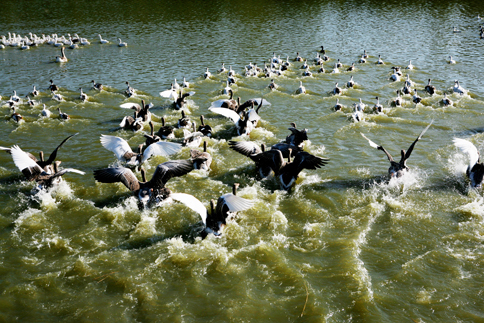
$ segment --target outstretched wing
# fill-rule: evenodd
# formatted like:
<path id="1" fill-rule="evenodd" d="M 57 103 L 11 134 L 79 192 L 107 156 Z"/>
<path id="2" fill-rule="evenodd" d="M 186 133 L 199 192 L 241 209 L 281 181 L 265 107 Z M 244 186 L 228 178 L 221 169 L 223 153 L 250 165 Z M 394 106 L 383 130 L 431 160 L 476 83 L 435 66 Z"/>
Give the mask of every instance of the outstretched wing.
<path id="1" fill-rule="evenodd" d="M 133 109 L 139 112 L 143 109 L 142 108 L 139 104 L 129 102 L 131 103 L 125 103 L 120 105 L 121 108 L 128 109 Z"/>
<path id="2" fill-rule="evenodd" d="M 172 89 L 168 89 L 170 90 L 166 90 L 159 93 L 161 97 L 168 98 L 174 100 L 176 100 L 178 98 L 178 94 L 176 90 Z"/>
<path id="3" fill-rule="evenodd" d="M 85 172 L 76 169 L 70 168 L 65 168 L 67 169 L 62 169 L 62 170 L 54 174 L 53 177 L 57 177 L 62 176 L 66 173 L 69 172 L 77 173 L 83 175 L 85 175 Z"/>
<path id="4" fill-rule="evenodd" d="M 160 188 L 164 187 L 166 183 L 173 177 L 183 176 L 193 170 L 193 165 L 191 161 L 187 160 L 174 160 L 172 161 L 168 161 L 164 163 L 158 165 L 154 173 L 149 186 L 155 188 Z"/>
<path id="5" fill-rule="evenodd" d="M 262 151 L 260 148 L 260 146 L 253 142 L 249 141 L 229 141 L 228 145 L 229 144 L 230 148 L 241 154 L 245 156 L 248 156 L 262 153 Z"/>
<path id="6" fill-rule="evenodd" d="M 297 165 L 298 172 L 299 172 L 303 169 L 315 169 L 320 168 L 328 163 L 329 159 L 316 156 L 313 155 L 307 152 L 302 151 L 297 154 L 294 159 L 293 164 Z"/>
<path id="7" fill-rule="evenodd" d="M 458 138 L 454 138 L 453 141 L 454 145 L 461 150 L 462 153 L 468 154 L 470 159 L 469 164 L 469 170 L 472 169 L 475 164 L 479 162 L 479 153 L 477 149 L 470 141 L 463 139 Z"/>
<path id="8" fill-rule="evenodd" d="M 210 108 L 208 109 L 212 108 L 215 108 L 222 107 L 222 104 L 226 102 L 229 102 L 229 100 L 225 99 L 221 99 L 217 100 L 213 102 L 212 103 Z"/>
<path id="9" fill-rule="evenodd" d="M 145 149 L 143 153 L 143 158 L 142 156 L 141 164 L 142 164 L 148 159 L 152 156 L 168 156 L 176 153 L 180 151 L 182 147 L 182 145 L 178 143 L 166 142 L 160 141 L 162 142 L 157 142 L 152 144 Z"/>
<path id="10" fill-rule="evenodd" d="M 422 137 L 432 124 L 433 123 L 433 119 L 428 126 L 423 130 L 417 138 L 411 145 L 408 149 L 405 155 L 405 160 L 407 160 L 410 156 L 411 152 L 412 152 L 415 145 Z"/>
<path id="11" fill-rule="evenodd" d="M 103 147 L 110 151 L 114 153 L 119 160 L 122 160 L 123 157 L 127 152 L 132 153 L 132 151 L 127 142 L 123 139 L 119 137 L 107 135 L 101 135 L 100 140 Z"/>
<path id="12" fill-rule="evenodd" d="M 227 212 L 236 212 L 246 210 L 252 207 L 254 203 L 251 201 L 232 194 L 233 193 L 228 193 L 223 195 L 218 199 L 216 207 L 215 214 L 211 214 L 212 217 L 210 222 L 215 222 L 219 221 L 224 222 L 227 216 Z"/>
<path id="13" fill-rule="evenodd" d="M 225 108 L 218 108 L 210 107 L 209 110 L 217 114 L 219 114 L 231 119 L 234 123 L 235 124 L 237 124 L 240 119 L 240 116 L 235 111 Z"/>
<path id="14" fill-rule="evenodd" d="M 252 99 L 252 100 L 258 104 L 256 105 L 261 105 L 262 102 L 262 106 L 269 106 L 272 104 L 266 100 L 262 98 L 256 98 Z"/>
<path id="15" fill-rule="evenodd" d="M 174 200 L 182 203 L 187 207 L 196 212 L 201 216 L 202 220 L 202 222 L 206 225 L 207 214 L 207 210 L 205 207 L 198 199 L 191 195 L 183 193 L 173 193 L 169 196 Z"/>
<path id="16" fill-rule="evenodd" d="M 393 158 L 382 146 L 378 145 L 366 137 L 364 134 L 360 133 L 363 137 L 364 138 L 368 141 L 371 147 L 381 150 L 386 154 L 389 161 L 392 162 L 394 161 Z"/>
<path id="17" fill-rule="evenodd" d="M 96 181 L 103 183 L 111 183 L 120 182 L 124 184 L 130 191 L 135 191 L 140 189 L 140 184 L 138 180 L 134 174 L 130 169 L 122 167 L 117 167 L 115 168 L 107 168 L 93 171 L 94 177 Z"/>
<path id="18" fill-rule="evenodd" d="M 66 142 L 71 138 L 74 136 L 78 135 L 80 133 L 76 133 L 74 134 L 69 136 L 60 143 L 57 147 L 51 154 L 49 157 L 50 158 L 46 161 L 44 166 L 47 165 L 49 165 L 53 163 L 56 157 L 58 149 L 60 149 L 63 145 Z"/>
<path id="19" fill-rule="evenodd" d="M 29 181 L 34 180 L 36 176 L 40 175 L 43 171 L 42 167 L 38 165 L 35 161 L 33 161 L 27 153 L 23 151 L 15 144 L 10 150 L 13 160 L 15 164 L 18 168 L 26 177 Z"/>

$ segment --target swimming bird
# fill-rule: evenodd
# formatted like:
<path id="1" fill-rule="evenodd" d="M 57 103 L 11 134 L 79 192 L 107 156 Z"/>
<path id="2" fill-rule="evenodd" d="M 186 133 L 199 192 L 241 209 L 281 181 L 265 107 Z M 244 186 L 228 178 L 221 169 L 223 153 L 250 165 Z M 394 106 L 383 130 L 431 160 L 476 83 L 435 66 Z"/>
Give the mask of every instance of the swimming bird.
<path id="1" fill-rule="evenodd" d="M 45 104 L 43 104 L 43 110 L 41 111 L 41 115 L 45 117 L 50 117 L 51 113 L 48 109 L 47 109 Z"/>
<path id="2" fill-rule="evenodd" d="M 122 128 L 129 129 L 135 131 L 137 131 L 143 128 L 143 118 L 139 117 L 138 118 L 138 113 L 135 109 L 133 117 L 129 116 L 125 116 L 122 120 L 119 125 Z"/>
<path id="3" fill-rule="evenodd" d="M 191 128 L 192 126 L 192 122 L 188 116 L 186 116 L 186 114 L 184 110 L 181 110 L 181 118 L 178 120 L 176 128 Z"/>
<path id="4" fill-rule="evenodd" d="M 299 87 L 296 91 L 296 94 L 305 94 L 306 92 L 306 88 L 302 85 L 302 81 L 300 81 L 300 83 Z"/>
<path id="5" fill-rule="evenodd" d="M 364 54 L 363 52 L 362 56 L 364 58 L 366 59 L 370 56 L 368 55 L 366 50 L 364 50 Z"/>
<path id="6" fill-rule="evenodd" d="M 420 103 L 422 100 L 422 98 L 418 95 L 417 90 L 418 89 L 414 89 L 413 102 L 416 104 Z"/>
<path id="7" fill-rule="evenodd" d="M 61 102 L 59 101 L 64 101 L 64 97 L 60 94 L 55 92 L 56 91 L 51 90 L 52 98 L 52 99 Z"/>
<path id="8" fill-rule="evenodd" d="M 397 90 L 396 93 L 397 93 L 397 97 L 393 100 L 393 104 L 397 107 L 400 107 L 401 106 L 403 101 L 402 100 L 402 99 L 400 95 L 400 90 Z"/>
<path id="9" fill-rule="evenodd" d="M 162 141 L 161 140 L 161 138 L 157 135 L 154 134 L 154 126 L 152 121 L 150 119 L 149 123 L 150 127 L 150 134 L 144 134 L 144 136 L 146 139 L 145 145 L 147 147 L 154 143 Z"/>
<path id="10" fill-rule="evenodd" d="M 350 88 L 354 87 L 355 83 L 356 84 L 353 79 L 353 76 L 351 76 L 349 81 L 346 83 L 348 84 L 346 84 L 348 88 Z"/>
<path id="11" fill-rule="evenodd" d="M 133 192 L 138 201 L 141 208 L 157 207 L 164 201 L 169 198 L 171 194 L 171 190 L 165 187 L 166 183 L 173 177 L 178 177 L 188 174 L 193 168 L 193 164 L 188 160 L 171 160 L 158 165 L 150 181 L 146 181 L 146 174 L 143 167 L 141 168 L 142 182 L 139 181 L 133 172 L 129 168 L 119 167 L 107 168 L 94 171 L 94 177 L 96 181 L 103 183 L 114 183 L 119 182 L 124 184 L 129 190 Z"/>
<path id="12" fill-rule="evenodd" d="M 454 145 L 461 150 L 461 151 L 469 156 L 469 164 L 466 170 L 466 176 L 470 179 L 472 187 L 479 188 L 482 186 L 482 182 L 484 177 L 484 164 L 480 162 L 480 155 L 476 147 L 470 141 L 463 139 L 458 138 L 454 138 L 453 141 Z"/>
<path id="13" fill-rule="evenodd" d="M 172 82 L 171 87 L 171 88 L 161 92 L 158 94 L 162 97 L 172 99 L 174 102 L 178 97 L 178 92 L 175 88 Z"/>
<path id="14" fill-rule="evenodd" d="M 301 69 L 307 69 L 309 65 L 308 66 L 307 60 L 308 59 L 306 59 L 301 67 Z"/>
<path id="15" fill-rule="evenodd" d="M 374 64 L 381 64 L 379 65 L 384 64 L 384 62 L 381 57 L 381 55 L 378 56 L 378 61 Z"/>
<path id="16" fill-rule="evenodd" d="M 84 102 L 85 101 L 89 100 L 88 99 L 88 98 L 87 94 L 83 92 L 82 88 L 79 88 L 80 92 L 80 94 L 79 99 Z"/>
<path id="17" fill-rule="evenodd" d="M 130 86 L 130 85 L 128 81 L 126 81 L 127 88 L 126 89 L 124 92 L 124 93 L 128 98 L 136 95 L 136 90 Z"/>
<path id="18" fill-rule="evenodd" d="M 379 102 L 379 97 L 376 97 L 377 102 L 375 104 L 373 108 L 374 111 L 378 113 L 381 113 L 383 111 L 383 107 Z"/>
<path id="19" fill-rule="evenodd" d="M 209 72 L 209 68 L 207 67 L 206 66 L 206 70 L 204 74 L 203 75 L 204 79 L 207 79 L 211 77 L 213 75 Z"/>
<path id="20" fill-rule="evenodd" d="M 35 100 L 30 99 L 30 98 L 27 94 L 26 99 L 27 97 L 27 104 L 30 106 L 34 106 L 38 104 Z"/>
<path id="21" fill-rule="evenodd" d="M 414 65 L 413 67 L 411 60 L 409 60 L 409 64 L 407 65 L 406 69 L 413 70 L 414 69 Z"/>
<path id="22" fill-rule="evenodd" d="M 337 59 L 336 66 L 338 68 L 342 68 L 343 66 L 341 62 L 340 63 L 340 59 Z"/>
<path id="23" fill-rule="evenodd" d="M 278 87 L 278 86 L 274 81 L 274 79 L 271 79 L 271 82 L 268 86 L 268 88 L 272 90 L 276 90 Z"/>
<path id="24" fill-rule="evenodd" d="M 242 135 L 249 135 L 253 128 L 253 124 L 249 119 L 248 112 L 242 112 L 243 119 L 237 112 L 226 108 L 222 108 L 210 107 L 209 110 L 217 114 L 219 114 L 231 119 L 236 127 L 237 135 L 241 136 Z"/>
<path id="25" fill-rule="evenodd" d="M 442 99 L 442 103 L 444 106 L 448 106 L 453 104 L 453 101 L 451 100 L 447 97 L 447 93 L 445 91 L 444 93 L 444 98 Z"/>
<path id="26" fill-rule="evenodd" d="M 118 47 L 126 47 L 128 46 L 126 42 L 122 42 L 120 37 L 119 39 L 118 37 Z"/>
<path id="27" fill-rule="evenodd" d="M 174 129 L 172 126 L 167 126 L 165 123 L 165 118 L 164 115 L 161 119 L 162 125 L 158 131 L 158 135 L 163 139 L 171 139 L 175 138 Z"/>
<path id="28" fill-rule="evenodd" d="M 61 47 L 61 56 L 56 56 L 56 62 L 59 63 L 64 63 L 68 61 L 68 60 L 65 54 L 65 47 Z"/>
<path id="29" fill-rule="evenodd" d="M 343 107 L 344 106 L 339 103 L 339 98 L 337 98 L 336 101 L 336 103 L 334 107 L 333 107 L 335 111 L 339 111 L 342 110 Z"/>
<path id="30" fill-rule="evenodd" d="M 330 92 L 335 95 L 339 95 L 341 94 L 343 90 L 338 86 L 338 82 L 335 83 L 335 88 Z"/>
<path id="31" fill-rule="evenodd" d="M 203 133 L 196 131 L 196 123 L 192 121 L 192 131 L 194 132 L 191 132 L 185 128 L 183 130 L 184 136 L 182 145 L 188 147 L 195 148 L 199 147 L 202 141 L 203 135 L 204 137 Z"/>
<path id="32" fill-rule="evenodd" d="M 98 36 L 101 44 L 106 44 L 111 43 L 107 40 L 103 39 L 101 35 L 99 33 Z"/>
<path id="33" fill-rule="evenodd" d="M 229 66 L 228 75 L 229 76 L 235 76 L 235 72 L 232 68 L 232 66 Z"/>
<path id="34" fill-rule="evenodd" d="M 331 73 L 336 74 L 336 73 L 340 73 L 339 68 L 338 69 L 336 62 L 334 66 L 334 67 Z"/>
<path id="35" fill-rule="evenodd" d="M 230 85 L 230 83 L 227 79 L 226 84 L 226 88 L 225 86 L 222 90 L 222 94 L 226 95 L 230 95 L 231 91 L 232 93 L 233 91 Z"/>
<path id="36" fill-rule="evenodd" d="M 35 85 L 33 85 L 33 89 L 30 94 L 34 97 L 39 95 L 39 91 L 37 90 Z"/>
<path id="37" fill-rule="evenodd" d="M 203 151 L 200 151 L 195 149 L 191 149 L 190 152 L 191 160 L 193 164 L 194 169 L 198 169 L 208 171 L 212 162 L 212 157 L 207 151 L 207 141 L 203 141 Z"/>
<path id="38" fill-rule="evenodd" d="M 453 33 L 460 33 L 461 31 L 456 28 L 458 27 L 453 26 Z"/>
<path id="39" fill-rule="evenodd" d="M 126 164 L 129 167 L 135 167 L 141 165 L 152 156 L 168 156 L 176 153 L 182 149 L 181 144 L 161 141 L 159 142 L 153 143 L 147 147 L 143 152 L 142 149 L 144 144 L 138 145 L 138 153 L 133 152 L 126 140 L 116 136 L 101 135 L 100 140 L 103 147 L 114 153 L 119 161 Z"/>
<path id="40" fill-rule="evenodd" d="M 188 82 L 184 77 L 183 79 L 182 86 L 186 88 L 189 87 L 190 87 L 190 83 L 188 83 Z"/>
<path id="41" fill-rule="evenodd" d="M 10 101 L 12 101 L 16 103 L 20 103 L 21 99 L 20 98 L 17 94 L 15 90 L 14 89 L 13 94 L 10 98 Z"/>
<path id="42" fill-rule="evenodd" d="M 53 91 L 58 91 L 59 89 L 59 87 L 55 84 L 54 84 L 53 80 L 48 81 L 51 83 L 48 88 L 48 90 Z"/>
<path id="43" fill-rule="evenodd" d="M 449 56 L 449 62 L 447 63 L 452 64 L 456 64 L 456 61 L 451 57 L 453 56 Z"/>
<path id="44" fill-rule="evenodd" d="M 303 71 L 302 75 L 305 76 L 312 76 L 312 72 L 309 71 L 309 67 L 306 67 L 305 71 Z"/>
<path id="45" fill-rule="evenodd" d="M 318 70 L 318 73 L 325 73 L 325 70 L 323 65 L 322 64 Z"/>
<path id="46" fill-rule="evenodd" d="M 182 94 L 182 91 L 180 90 L 178 97 L 174 102 L 174 108 L 177 110 L 179 110 L 183 108 L 187 103 L 186 98 L 195 94 L 193 91 L 185 93 Z"/>
<path id="47" fill-rule="evenodd" d="M 230 96 L 229 99 L 222 99 L 212 102 L 211 107 L 216 107 L 227 108 L 232 110 L 237 111 L 237 109 L 240 104 L 240 98 L 239 96 L 237 100 L 233 99 L 233 92 L 229 92 Z"/>
<path id="48" fill-rule="evenodd" d="M 396 82 L 399 81 L 400 81 L 400 76 L 397 72 L 396 69 L 397 69 L 396 67 L 392 67 L 392 68 L 394 72 L 391 76 L 390 78 L 391 80 Z"/>
<path id="49" fill-rule="evenodd" d="M 352 115 L 351 114 L 351 119 L 355 122 L 360 122 L 364 120 L 364 103 L 362 106 L 362 104 L 353 103 L 354 109 L 354 111 Z M 360 101 L 361 103 L 361 98 Z M 362 107 L 363 106 L 363 109 Z"/>
<path id="50" fill-rule="evenodd" d="M 435 86 L 431 85 L 431 79 L 428 79 L 428 83 L 425 87 L 425 91 L 429 94 L 432 95 L 434 94 L 436 89 Z"/>
<path id="51" fill-rule="evenodd" d="M 428 126 L 423 130 L 417 138 L 410 146 L 407 151 L 401 150 L 401 158 L 399 163 L 395 162 L 392 156 L 380 145 L 378 145 L 369 139 L 362 133 L 361 134 L 369 143 L 371 147 L 381 150 L 385 153 L 391 165 L 388 171 L 391 178 L 398 178 L 404 175 L 409 169 L 406 163 L 412 152 L 416 143 L 419 141 L 432 124 L 433 119 Z"/>
<path id="52" fill-rule="evenodd" d="M 348 67 L 347 71 L 355 71 L 356 69 L 354 61 L 350 67 Z"/>
<path id="53" fill-rule="evenodd" d="M 12 111 L 13 111 L 11 116 L 10 118 L 14 120 L 14 121 L 18 123 L 22 120 L 23 120 L 23 116 L 16 112 L 16 108 L 15 106 L 11 106 Z"/>
<path id="54" fill-rule="evenodd" d="M 222 67 L 218 70 L 218 73 L 222 73 L 227 71 L 227 69 L 225 67 L 224 63 L 222 63 Z"/>
<path id="55" fill-rule="evenodd" d="M 103 84 L 99 83 L 97 83 L 93 80 L 91 81 L 92 85 L 92 88 L 99 91 L 103 90 Z"/>
<path id="56" fill-rule="evenodd" d="M 362 53 L 360 60 L 359 58 L 359 63 L 366 63 L 367 61 L 365 58 L 363 54 Z"/>
<path id="57" fill-rule="evenodd" d="M 460 85 L 458 80 L 455 80 L 454 83 L 453 92 L 456 93 L 463 95 L 468 93 L 469 92 Z"/>
<path id="58" fill-rule="evenodd" d="M 233 189 L 232 193 L 225 194 L 219 197 L 216 204 L 213 198 L 210 202 L 210 214 L 203 204 L 196 198 L 190 194 L 176 193 L 170 194 L 173 200 L 180 202 L 192 210 L 199 214 L 202 220 L 202 229 L 200 234 L 204 239 L 208 234 L 212 234 L 216 237 L 220 237 L 223 233 L 223 229 L 226 224 L 227 219 L 235 216 L 237 211 L 238 212 L 246 210 L 253 206 L 253 202 L 249 200 L 236 196 L 239 183 L 234 183 Z"/>
<path id="59" fill-rule="evenodd" d="M 59 119 L 66 120 L 70 119 L 70 116 L 68 114 L 64 113 L 62 113 L 60 108 L 57 109 L 59 113 Z"/>
<path id="60" fill-rule="evenodd" d="M 299 53 L 298 51 L 295 59 L 295 61 L 296 61 L 300 62 L 304 60 L 303 59 L 299 54 Z"/>
<path id="61" fill-rule="evenodd" d="M 205 124 L 204 117 L 202 114 L 200 117 L 201 124 L 198 128 L 197 131 L 202 133 L 203 135 L 208 137 L 212 137 L 212 131 L 213 131 L 211 126 L 207 124 Z"/>

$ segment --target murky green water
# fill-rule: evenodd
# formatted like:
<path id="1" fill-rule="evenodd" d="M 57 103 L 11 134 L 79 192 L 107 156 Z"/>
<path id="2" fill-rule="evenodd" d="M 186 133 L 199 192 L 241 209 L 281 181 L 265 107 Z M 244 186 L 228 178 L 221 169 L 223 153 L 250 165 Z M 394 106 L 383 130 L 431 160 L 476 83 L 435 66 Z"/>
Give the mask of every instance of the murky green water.
<path id="1" fill-rule="evenodd" d="M 25 122 L 19 125 L 8 119 L 12 111 L 2 106 L 0 146 L 17 145 L 35 155 L 40 149 L 49 154 L 65 136 L 78 132 L 57 154 L 63 166 L 84 170 L 87 175 L 67 174 L 59 187 L 33 198 L 30 194 L 33 184 L 25 182 L 8 154 L 0 153 L 0 321 L 165 322 L 478 322 L 484 320 L 483 273 L 484 202 L 481 191 L 470 190 L 463 173 L 468 159 L 452 145 L 452 137 L 470 139 L 482 152 L 484 88 L 482 80 L 484 41 L 479 39 L 477 13 L 484 15 L 484 8 L 479 1 L 402 4 L 394 1 L 332 2 L 309 1 L 271 2 L 235 1 L 210 3 L 203 1 L 154 4 L 150 1 L 59 2 L 18 1 L 3 4 L 0 34 L 78 34 L 91 40 L 91 45 L 74 50 L 66 49 L 68 64 L 53 63 L 60 50 L 47 44 L 25 51 L 10 47 L 0 50 L 0 93 L 4 102 L 14 90 L 24 97 L 35 84 L 42 93 L 38 99 L 55 113 L 57 106 L 72 116 L 70 121 L 40 118 L 41 107 L 19 106 Z M 100 145 L 100 134 L 122 136 L 134 147 L 143 141 L 148 125 L 138 134 L 116 128 L 126 112 L 118 105 L 143 99 L 154 103 L 154 122 L 157 130 L 164 115 L 168 124 L 175 124 L 179 116 L 158 93 L 184 77 L 193 85 L 187 113 L 196 121 L 202 113 L 215 130 L 215 138 L 207 141 L 214 159 L 210 173 L 196 171 L 168 183 L 171 191 L 192 194 L 208 206 L 210 200 L 230 191 L 234 182 L 240 183 L 240 195 L 255 202 L 255 206 L 228 223 L 222 238 L 187 239 L 200 217 L 177 202 L 154 210 L 139 211 L 135 199 L 122 184 L 96 184 L 91 171 L 115 164 L 115 156 Z M 310 131 L 305 150 L 332 160 L 321 170 L 304 171 L 290 193 L 279 191 L 275 180 L 256 181 L 254 163 L 227 147 L 234 130 L 229 121 L 208 111 L 211 102 L 220 99 L 226 76 L 215 73 L 223 62 L 239 73 L 235 93 L 244 100 L 262 96 L 273 104 L 261 110 L 262 123 L 246 139 L 269 145 L 285 140 L 290 121 Z M 389 165 L 383 153 L 370 147 L 360 131 L 395 155 L 409 146 L 431 119 L 435 122 L 417 145 L 408 162 L 412 172 L 399 181 L 387 183 L 383 180 Z M 280 88 L 270 93 L 269 79 L 243 77 L 243 67 L 252 61 L 261 67 L 274 53 L 285 59 L 288 54 L 292 64 L 285 76 L 273 78 Z M 404 82 L 390 82 L 391 66 L 406 66 L 410 58 L 417 69 L 408 72 L 424 101 L 416 107 L 408 95 L 402 108 L 391 108 L 390 102 Z M 311 63 L 321 45 L 327 50 L 326 74 L 317 74 L 317 66 L 312 66 L 313 78 L 302 78 L 301 63 L 292 61 L 298 52 Z M 362 123 L 349 122 L 353 104 L 361 98 L 370 108 L 378 95 L 386 110 L 383 115 L 368 114 Z M 345 84 L 352 75 L 359 85 L 340 96 L 344 112 L 332 112 L 337 98 L 329 94 L 335 83 Z M 357 64 L 356 72 L 329 73 L 338 57 L 346 67 L 357 61 L 365 48 L 371 56 L 368 64 Z M 455 79 L 471 92 L 467 96 L 450 95 L 453 107 L 440 106 L 444 90 L 450 93 Z M 67 102 L 54 102 L 46 89 L 53 78 Z M 127 81 L 140 92 L 139 98 L 126 99 L 122 93 Z M 145 165 L 149 178 L 158 164 L 169 159 L 155 156 Z M 430 77 L 439 94 L 430 97 L 422 91 Z M 99 93 L 89 88 L 92 79 L 107 85 L 109 90 Z M 308 95 L 294 95 L 301 79 L 308 90 Z M 84 104 L 78 99 L 80 86 L 91 96 Z M 172 159 L 188 159 L 190 148 L 185 148 Z M 200 77 L 208 66 L 215 76 L 208 81 Z M 115 43 L 99 45 L 97 33 Z M 128 43 L 127 49 L 115 46 L 118 36 Z M 374 65 L 380 53 L 386 65 Z M 450 54 L 458 64 L 446 64 Z M 463 32 L 452 34 L 452 26 L 456 26 Z"/>

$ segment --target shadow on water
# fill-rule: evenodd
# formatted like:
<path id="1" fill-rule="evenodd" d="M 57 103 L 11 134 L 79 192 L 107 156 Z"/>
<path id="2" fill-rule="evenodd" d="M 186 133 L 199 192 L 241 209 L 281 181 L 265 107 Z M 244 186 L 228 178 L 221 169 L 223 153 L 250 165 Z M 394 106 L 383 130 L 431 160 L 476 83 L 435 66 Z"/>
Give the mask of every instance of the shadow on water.
<path id="1" fill-rule="evenodd" d="M 477 128 L 469 129 L 457 132 L 455 134 L 456 137 L 469 137 L 476 134 L 483 133 L 484 133 L 484 127 L 479 127 Z"/>

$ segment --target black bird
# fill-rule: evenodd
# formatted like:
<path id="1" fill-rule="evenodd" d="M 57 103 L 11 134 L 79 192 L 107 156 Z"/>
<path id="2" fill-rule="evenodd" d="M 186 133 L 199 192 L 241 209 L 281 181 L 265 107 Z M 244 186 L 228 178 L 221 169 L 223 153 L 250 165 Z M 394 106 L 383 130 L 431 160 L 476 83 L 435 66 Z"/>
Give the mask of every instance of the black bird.
<path id="1" fill-rule="evenodd" d="M 236 215 L 236 212 L 247 210 L 253 206 L 253 202 L 249 200 L 236 196 L 238 185 L 238 183 L 234 183 L 232 193 L 225 194 L 218 198 L 216 206 L 213 198 L 210 202 L 210 213 L 208 213 L 206 208 L 198 199 L 191 195 L 180 193 L 174 193 L 171 195 L 173 200 L 181 202 L 186 206 L 196 212 L 201 216 L 203 225 L 203 230 L 201 234 L 204 239 L 210 233 L 219 238 L 222 234 L 222 230 L 225 225 L 227 219 Z"/>
<path id="2" fill-rule="evenodd" d="M 120 167 L 100 169 L 94 171 L 94 177 L 96 181 L 103 183 L 113 183 L 120 182 L 124 184 L 138 199 L 140 206 L 145 207 L 154 207 L 158 206 L 171 195 L 171 190 L 164 186 L 171 178 L 182 176 L 193 170 L 193 165 L 191 161 L 187 160 L 173 160 L 158 165 L 150 181 L 146 181 L 146 174 L 143 167 L 141 168 L 142 182 L 140 182 L 132 171 L 128 168 Z"/>
<path id="3" fill-rule="evenodd" d="M 429 128 L 433 122 L 433 120 L 420 134 L 417 138 L 410 146 L 407 151 L 401 150 L 401 158 L 399 163 L 395 162 L 393 158 L 382 146 L 378 145 L 369 139 L 363 134 L 361 134 L 369 143 L 371 147 L 381 150 L 385 153 L 391 165 L 388 171 L 391 178 L 395 177 L 398 178 L 404 175 L 409 169 L 406 163 L 412 152 L 416 143 L 418 142 Z"/>

